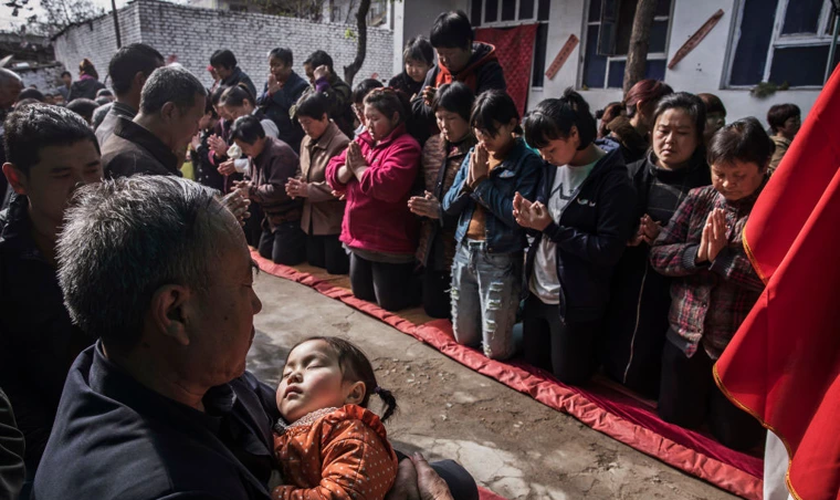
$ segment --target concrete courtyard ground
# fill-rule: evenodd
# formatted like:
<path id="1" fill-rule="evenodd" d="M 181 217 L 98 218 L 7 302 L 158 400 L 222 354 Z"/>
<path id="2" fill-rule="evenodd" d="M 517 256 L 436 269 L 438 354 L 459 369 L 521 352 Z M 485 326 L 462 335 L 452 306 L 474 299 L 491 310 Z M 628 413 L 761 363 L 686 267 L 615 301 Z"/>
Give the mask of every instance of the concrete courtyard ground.
<path id="1" fill-rule="evenodd" d="M 473 474 L 479 484 L 511 500 L 550 499 L 696 499 L 721 500 L 735 497 L 709 484 L 689 476 L 591 429 L 579 422 L 501 384 L 468 369 L 409 336 L 342 303 L 328 298 L 305 286 L 261 273 L 257 278 L 255 288 L 263 303 L 263 311 L 254 318 L 257 332 L 249 357 L 249 368 L 270 385 L 277 382 L 289 347 L 304 338 L 316 335 L 344 336 L 365 350 L 375 367 L 380 385 L 395 392 L 401 410 L 387 424 L 390 440 L 405 453 L 420 449 L 430 459 L 455 458 Z"/>

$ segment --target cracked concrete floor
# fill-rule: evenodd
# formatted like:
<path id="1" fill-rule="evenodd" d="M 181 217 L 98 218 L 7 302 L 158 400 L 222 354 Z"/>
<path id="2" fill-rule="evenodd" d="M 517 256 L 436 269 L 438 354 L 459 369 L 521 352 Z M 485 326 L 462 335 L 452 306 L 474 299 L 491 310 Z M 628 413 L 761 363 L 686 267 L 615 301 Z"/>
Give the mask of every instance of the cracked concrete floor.
<path id="1" fill-rule="evenodd" d="M 307 287 L 262 273 L 256 280 L 255 288 L 263 302 L 263 311 L 254 318 L 257 332 L 249 357 L 249 368 L 267 383 L 276 384 L 289 347 L 304 338 L 316 335 L 344 336 L 362 347 L 374 363 L 380 385 L 394 391 L 401 409 L 387 424 L 390 440 L 403 452 L 422 450 L 430 459 L 455 458 L 469 470 L 480 484 L 511 500 L 554 499 L 730 499 L 736 497 L 667 466 L 583 425 L 571 417 L 551 409 L 493 380 L 476 373 L 387 325 Z"/>

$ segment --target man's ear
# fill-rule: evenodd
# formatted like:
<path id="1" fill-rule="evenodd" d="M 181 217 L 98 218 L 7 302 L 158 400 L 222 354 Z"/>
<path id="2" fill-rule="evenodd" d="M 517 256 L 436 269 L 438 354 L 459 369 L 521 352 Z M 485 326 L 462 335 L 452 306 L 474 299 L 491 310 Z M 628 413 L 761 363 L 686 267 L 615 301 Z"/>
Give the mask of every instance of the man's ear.
<path id="1" fill-rule="evenodd" d="M 140 89 L 143 87 L 147 79 L 147 75 L 145 75 L 141 70 L 134 75 L 133 80 L 133 87 Z"/>
<path id="2" fill-rule="evenodd" d="M 176 119 L 177 107 L 173 102 L 166 102 L 160 110 L 160 114 L 164 121 L 168 123 L 172 123 Z"/>
<path id="3" fill-rule="evenodd" d="M 189 316 L 189 301 L 192 295 L 188 288 L 178 285 L 164 285 L 157 289 L 153 294 L 150 307 L 150 319 L 157 331 L 181 345 L 186 346 L 190 344 L 190 338 L 188 330 Z"/>
<path id="4" fill-rule="evenodd" d="M 345 399 L 345 404 L 354 404 L 358 405 L 362 403 L 364 399 L 366 392 L 366 387 L 364 382 L 360 381 L 350 384 L 347 395 Z"/>
<path id="5" fill-rule="evenodd" d="M 15 193 L 22 195 L 28 195 L 28 178 L 11 163 L 7 162 L 2 165 L 2 171 L 6 178 L 9 184 L 13 189 Z"/>

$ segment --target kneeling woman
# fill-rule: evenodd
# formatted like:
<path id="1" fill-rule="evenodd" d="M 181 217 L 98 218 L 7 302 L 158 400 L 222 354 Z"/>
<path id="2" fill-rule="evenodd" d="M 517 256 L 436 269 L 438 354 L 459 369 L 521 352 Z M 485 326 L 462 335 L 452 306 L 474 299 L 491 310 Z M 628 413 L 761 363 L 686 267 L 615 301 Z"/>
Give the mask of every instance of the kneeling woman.
<path id="1" fill-rule="evenodd" d="M 768 168 L 774 145 L 756 118 L 746 118 L 720 129 L 711 139 L 707 159 L 711 168 L 712 186 L 692 190 L 662 231 L 650 252 L 651 265 L 661 274 L 675 279 L 671 286 L 671 304 L 667 337 L 662 355 L 662 371 L 658 410 L 663 420 L 688 428 L 699 428 L 707 419 L 712 434 L 724 445 L 739 450 L 749 449 L 764 439 L 763 427 L 753 417 L 734 406 L 717 387 L 713 378 L 713 366 L 763 291 L 764 285 L 755 272 L 744 249 L 742 234 L 753 205 L 766 183 Z"/>
<path id="2" fill-rule="evenodd" d="M 596 123 L 585 100 L 576 92 L 568 89 L 561 98 L 544 100 L 524 120 L 525 134 L 530 145 L 536 148 L 548 163 L 533 204 L 524 193 L 516 195 L 514 212 L 517 222 L 532 232 L 535 238 L 528 254 L 526 273 L 530 293 L 526 301 L 523 321 L 525 360 L 532 364 L 551 371 L 564 383 L 578 385 L 587 382 L 597 369 L 596 349 L 607 305 L 613 269 L 621 257 L 633 230 L 634 191 L 620 151 L 616 149 L 606 152 L 595 145 Z"/>
<path id="3" fill-rule="evenodd" d="M 328 164 L 326 178 L 332 189 L 345 194 L 347 202 L 340 239 L 350 251 L 350 277 L 353 294 L 361 299 L 377 303 L 386 310 L 395 311 L 410 306 L 413 296 L 410 285 L 414 269 L 414 254 L 417 245 L 418 223 L 408 207 L 410 192 L 417 176 L 421 151 L 419 143 L 406 132 L 405 122 L 408 113 L 398 94 L 391 89 L 379 88 L 371 91 L 364 99 L 364 113 L 368 129 L 354 140 L 342 154 L 333 158 Z"/>
<path id="4" fill-rule="evenodd" d="M 512 213 L 514 193 L 518 191 L 528 196 L 532 195 L 538 182 L 542 162 L 517 135 L 521 135 L 518 110 L 510 96 L 500 91 L 487 91 L 477 98 L 471 116 L 471 126 L 479 142 L 464 161 L 443 202 L 443 209 L 449 216 L 459 216 L 455 237 L 458 244 L 453 263 L 451 297 L 453 330 L 457 343 L 474 347 L 483 346 L 484 355 L 492 359 L 507 359 L 515 353 L 512 331 L 519 304 L 523 251 L 526 246 L 525 231 L 517 225 Z"/>
<path id="5" fill-rule="evenodd" d="M 301 144 L 300 155 L 301 179 L 291 179 L 286 187 L 287 193 L 295 198 L 299 197 L 304 199 L 301 228 L 307 235 L 306 253 L 309 264 L 326 269 L 329 274 L 347 274 L 349 270 L 349 257 L 339 241 L 340 230 L 345 209 L 345 202 L 335 197 L 325 179 L 326 168 L 331 158 L 340 155 L 347 147 L 350 141 L 329 117 L 330 101 L 322 93 L 316 92 L 302 99 L 297 106 L 296 117 L 306 134 Z"/>
<path id="6" fill-rule="evenodd" d="M 682 201 L 691 189 L 711 184 L 703 140 L 706 120 L 703 103 L 698 96 L 682 92 L 665 96 L 656 107 L 652 137 L 653 148 L 646 158 L 628 166 L 635 186 L 637 198 L 635 216 L 638 227 L 615 271 L 612 283 L 609 306 L 604 331 L 604 370 L 611 378 L 648 397 L 655 399 L 659 391 L 660 361 L 668 324 L 667 316 L 670 305 L 670 279 L 651 270 L 648 257 L 650 247 Z"/>
<path id="7" fill-rule="evenodd" d="M 294 265 L 304 262 L 305 254 L 305 235 L 300 227 L 301 209 L 302 202 L 291 198 L 286 192 L 285 187 L 289 179 L 297 175 L 299 163 L 297 154 L 284 142 L 273 137 L 267 137 L 262 125 L 257 117 L 249 115 L 237 119 L 233 124 L 231 132 L 232 139 L 251 160 L 251 180 L 236 182 L 236 187 L 246 197 L 260 205 L 265 216 L 262 222 L 262 233 L 259 243 L 259 252 L 262 257 L 272 259 L 276 264 Z"/>

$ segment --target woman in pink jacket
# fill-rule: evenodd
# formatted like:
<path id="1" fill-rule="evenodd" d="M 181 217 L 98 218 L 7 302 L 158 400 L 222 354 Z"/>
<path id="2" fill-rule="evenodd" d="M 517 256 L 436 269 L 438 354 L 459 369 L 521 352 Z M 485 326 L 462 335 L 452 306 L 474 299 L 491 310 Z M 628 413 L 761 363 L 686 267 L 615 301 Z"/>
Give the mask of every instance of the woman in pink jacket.
<path id="1" fill-rule="evenodd" d="M 418 235 L 418 222 L 408 209 L 407 202 L 418 173 L 421 150 L 419 143 L 406 132 L 405 121 L 408 115 L 407 109 L 396 92 L 388 88 L 372 90 L 364 99 L 364 113 L 367 123 L 367 130 L 352 141 L 345 152 L 330 161 L 326 174 L 327 182 L 334 190 L 345 194 L 347 202 L 340 239 L 351 255 L 350 274 L 352 291 L 356 297 L 373 302 L 390 311 L 395 311 L 409 306 L 412 300 L 411 283 Z"/>

